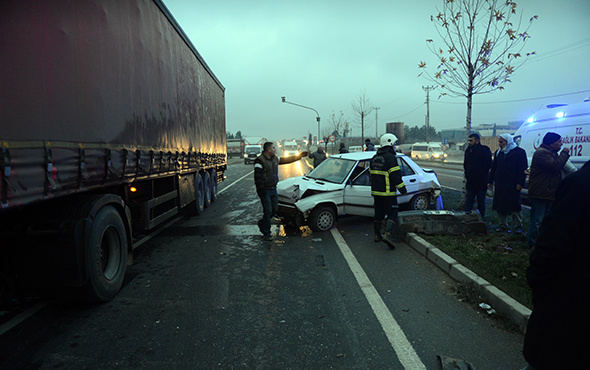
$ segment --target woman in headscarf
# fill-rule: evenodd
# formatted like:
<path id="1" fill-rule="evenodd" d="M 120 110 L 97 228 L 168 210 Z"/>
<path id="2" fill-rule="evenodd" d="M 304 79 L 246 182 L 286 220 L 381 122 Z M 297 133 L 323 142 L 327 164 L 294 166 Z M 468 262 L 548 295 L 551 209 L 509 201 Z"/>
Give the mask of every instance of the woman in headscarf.
<path id="1" fill-rule="evenodd" d="M 511 134 L 503 134 L 498 137 L 498 141 L 500 148 L 495 152 L 492 166 L 489 177 L 488 186 L 490 189 L 495 185 L 493 204 L 493 209 L 497 211 L 500 229 L 504 231 L 508 230 L 507 217 L 512 214 L 513 224 L 512 226 L 515 231 L 522 232 L 522 219 L 521 212 L 520 191 L 524 187 L 526 176 L 525 171 L 528 167 L 526 152 L 517 146 Z"/>

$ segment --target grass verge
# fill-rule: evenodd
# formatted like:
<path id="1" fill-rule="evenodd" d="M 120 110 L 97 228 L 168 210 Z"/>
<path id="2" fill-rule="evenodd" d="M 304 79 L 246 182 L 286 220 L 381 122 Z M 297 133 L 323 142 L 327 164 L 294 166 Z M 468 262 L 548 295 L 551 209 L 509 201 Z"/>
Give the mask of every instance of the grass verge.
<path id="1" fill-rule="evenodd" d="M 526 270 L 529 264 L 529 258 L 531 250 L 527 245 L 527 235 L 511 232 L 497 232 L 498 224 L 496 212 L 492 210 L 492 200 L 487 198 L 486 209 L 486 225 L 488 230 L 488 234 L 466 234 L 458 236 L 454 235 L 420 235 L 426 240 L 436 246 L 468 268 L 500 289 L 527 307 L 532 309 L 531 290 L 526 281 Z M 462 210 L 460 206 L 461 200 L 461 192 L 444 188 L 442 192 L 444 203 L 444 208 L 450 210 Z M 523 224 L 528 227 L 530 210 L 523 208 Z"/>

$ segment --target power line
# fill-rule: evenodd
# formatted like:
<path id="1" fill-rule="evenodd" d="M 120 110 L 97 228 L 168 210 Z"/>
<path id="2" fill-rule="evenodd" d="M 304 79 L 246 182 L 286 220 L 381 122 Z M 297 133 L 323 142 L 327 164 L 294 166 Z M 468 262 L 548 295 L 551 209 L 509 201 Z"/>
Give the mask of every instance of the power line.
<path id="1" fill-rule="evenodd" d="M 544 52 L 537 53 L 536 58 L 532 59 L 528 63 L 538 62 L 548 58 L 564 54 L 565 53 L 573 51 L 586 46 L 590 46 L 590 37 L 582 40 L 553 49 L 543 53 Z"/>
<path id="2" fill-rule="evenodd" d="M 427 103 L 424 102 L 414 109 L 404 114 L 391 119 L 388 119 L 388 121 L 395 121 L 408 115 L 414 112 L 419 109 Z"/>
<path id="3" fill-rule="evenodd" d="M 519 102 L 536 100 L 552 98 L 564 96 L 573 95 L 584 93 L 589 93 L 590 90 L 579 91 L 575 92 L 560 94 L 548 96 L 529 98 L 518 99 L 505 101 L 487 102 L 473 102 L 474 105 L 485 104 L 493 104 L 512 103 Z M 440 104 L 460 104 L 464 105 L 464 102 L 449 102 L 433 101 Z"/>

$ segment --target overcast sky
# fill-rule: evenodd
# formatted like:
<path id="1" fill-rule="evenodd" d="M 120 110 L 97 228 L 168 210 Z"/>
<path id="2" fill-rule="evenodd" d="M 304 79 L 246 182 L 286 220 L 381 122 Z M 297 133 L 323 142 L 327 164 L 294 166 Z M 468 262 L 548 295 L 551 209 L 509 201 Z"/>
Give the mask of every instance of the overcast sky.
<path id="1" fill-rule="evenodd" d="M 280 102 L 283 95 L 291 102 L 313 108 L 320 113 L 322 136 L 327 130 L 330 115 L 341 111 L 352 125 L 354 136 L 360 136 L 360 125 L 356 125 L 351 103 L 363 93 L 377 107 L 379 136 L 384 132 L 386 122 L 402 121 L 411 126 L 425 124 L 426 95 L 422 87 L 434 84 L 419 75 L 418 63 L 425 60 L 433 68 L 437 62 L 427 48 L 425 39 L 433 39 L 436 45 L 442 45 L 430 17 L 443 0 L 402 1 L 398 0 L 357 1 L 345 0 L 284 1 L 266 0 L 232 0 L 210 1 L 186 0 L 163 0 L 166 5 L 212 70 L 226 88 L 226 129 L 233 133 L 240 131 L 246 136 L 263 136 L 271 140 L 290 138 L 300 139 L 309 133 L 317 134 L 316 112 Z M 534 51 L 538 54 L 515 72 L 504 91 L 475 96 L 472 125 L 491 123 L 505 124 L 510 121 L 523 121 L 548 103 L 574 103 L 590 97 L 590 41 L 590 0 L 517 0 L 518 10 L 523 12 L 525 23 L 536 14 L 539 18 L 529 30 L 531 36 L 524 51 Z M 444 97 L 436 91 L 430 93 L 430 124 L 438 130 L 465 127 L 466 99 Z M 374 110 L 366 123 L 365 135 L 374 136 L 376 116 Z"/>

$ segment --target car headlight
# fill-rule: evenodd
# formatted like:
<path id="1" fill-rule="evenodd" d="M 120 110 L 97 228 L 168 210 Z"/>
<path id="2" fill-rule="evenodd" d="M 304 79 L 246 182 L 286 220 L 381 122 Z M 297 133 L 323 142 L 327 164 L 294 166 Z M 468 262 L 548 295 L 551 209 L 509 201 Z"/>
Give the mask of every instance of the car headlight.
<path id="1" fill-rule="evenodd" d="M 436 158 L 440 158 L 438 157 L 441 155 L 437 154 L 432 155 Z"/>
<path id="2" fill-rule="evenodd" d="M 445 152 L 444 157 L 446 158 L 448 156 Z"/>
<path id="3" fill-rule="evenodd" d="M 248 157 L 248 154 L 245 154 L 243 155 L 245 159 L 246 158 Z"/>

